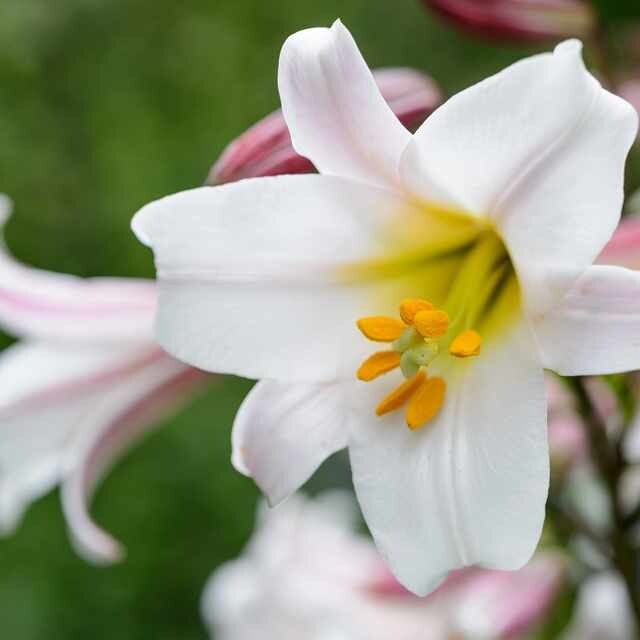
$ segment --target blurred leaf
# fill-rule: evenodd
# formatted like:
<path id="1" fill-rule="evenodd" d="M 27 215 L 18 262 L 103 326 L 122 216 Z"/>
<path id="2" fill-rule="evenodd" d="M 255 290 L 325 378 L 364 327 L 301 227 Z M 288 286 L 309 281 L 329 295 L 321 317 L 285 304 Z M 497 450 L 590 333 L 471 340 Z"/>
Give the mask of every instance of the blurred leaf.
<path id="1" fill-rule="evenodd" d="M 632 18 L 640 18 L 640 2 L 637 0 L 592 0 L 595 6 L 605 20 L 616 20 Z"/>

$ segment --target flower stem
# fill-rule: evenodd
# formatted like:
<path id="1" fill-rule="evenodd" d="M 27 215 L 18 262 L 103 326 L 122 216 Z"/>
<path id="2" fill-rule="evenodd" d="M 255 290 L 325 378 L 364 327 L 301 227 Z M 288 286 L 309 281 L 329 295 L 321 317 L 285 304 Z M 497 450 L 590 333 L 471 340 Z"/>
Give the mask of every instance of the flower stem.
<path id="1" fill-rule="evenodd" d="M 623 577 L 638 628 L 640 628 L 640 587 L 638 576 L 636 552 L 629 542 L 625 533 L 627 519 L 621 508 L 619 496 L 620 479 L 624 470 L 624 463 L 620 450 L 619 443 L 610 442 L 604 421 L 594 404 L 582 377 L 566 379 L 574 392 L 590 446 L 591 457 L 603 480 L 611 501 L 613 520 L 613 528 L 608 539 L 612 550 L 611 562 Z"/>

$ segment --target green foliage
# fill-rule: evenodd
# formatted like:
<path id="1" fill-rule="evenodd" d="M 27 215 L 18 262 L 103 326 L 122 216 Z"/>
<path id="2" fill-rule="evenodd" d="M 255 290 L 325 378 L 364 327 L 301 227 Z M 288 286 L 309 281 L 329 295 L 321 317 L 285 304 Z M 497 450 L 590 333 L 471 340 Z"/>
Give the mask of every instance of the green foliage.
<path id="1" fill-rule="evenodd" d="M 619 20 L 623 19 L 636 18 L 640 17 L 640 3 L 636 0 L 593 0 L 593 4 L 597 9 L 605 20 Z"/>

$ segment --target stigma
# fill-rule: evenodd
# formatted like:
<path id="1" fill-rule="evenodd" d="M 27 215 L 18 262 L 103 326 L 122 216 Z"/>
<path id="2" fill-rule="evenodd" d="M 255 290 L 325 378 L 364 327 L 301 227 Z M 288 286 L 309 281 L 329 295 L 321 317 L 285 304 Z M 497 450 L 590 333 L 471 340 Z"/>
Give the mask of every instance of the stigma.
<path id="1" fill-rule="evenodd" d="M 465 358 L 479 356 L 481 348 L 481 336 L 476 330 L 467 328 L 450 336 L 450 317 L 445 310 L 439 309 L 429 301 L 420 298 L 403 300 L 399 307 L 399 318 L 376 316 L 360 318 L 356 324 L 365 337 L 372 341 L 390 343 L 391 349 L 376 352 L 362 363 L 357 372 L 357 378 L 367 383 L 398 368 L 406 380 L 376 406 L 376 414 L 381 416 L 406 406 L 405 414 L 407 426 L 414 431 L 420 429 L 438 414 L 444 403 L 446 392 L 446 382 L 442 377 L 429 375 L 428 369 L 435 359 L 444 357 Z"/>

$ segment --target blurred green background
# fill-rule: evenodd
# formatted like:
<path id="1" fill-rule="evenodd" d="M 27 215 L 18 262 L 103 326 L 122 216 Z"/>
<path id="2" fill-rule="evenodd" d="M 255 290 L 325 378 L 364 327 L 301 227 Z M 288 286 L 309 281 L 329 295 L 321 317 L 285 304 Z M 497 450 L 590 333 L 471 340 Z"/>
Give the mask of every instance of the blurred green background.
<path id="1" fill-rule="evenodd" d="M 275 78 L 279 48 L 288 34 L 307 26 L 327 26 L 339 16 L 352 31 L 371 66 L 407 65 L 427 70 L 449 94 L 493 72 L 534 49 L 491 45 L 464 37 L 428 15 L 416 0 L 338 0 L 312 1 L 203 0 L 4 0 L 0 5 L 0 188 L 16 201 L 15 214 L 7 229 L 7 241 L 18 257 L 42 268 L 84 275 L 153 276 L 151 256 L 128 231 L 131 215 L 143 204 L 162 195 L 200 184 L 226 143 L 278 105 Z M 50 638 L 78 639 L 204 639 L 198 608 L 199 593 L 211 570 L 240 551 L 251 531 L 258 494 L 252 483 L 235 472 L 229 464 L 231 419 L 251 383 L 229 378 L 212 385 L 209 391 L 150 436 L 118 465 L 97 495 L 94 508 L 97 519 L 128 546 L 127 561 L 105 570 L 88 566 L 71 551 L 56 495 L 48 496 L 31 509 L 16 536 L 0 543 L 0 637 L 15 640 Z M 636 158 L 632 181 L 640 183 L 640 167 Z M 0 335 L 0 345 L 9 345 L 10 337 Z M 640 13 L 628 3 L 625 13 Z M 333 481 L 326 472 L 318 483 Z"/>

